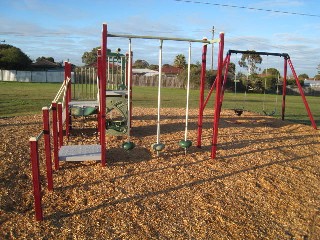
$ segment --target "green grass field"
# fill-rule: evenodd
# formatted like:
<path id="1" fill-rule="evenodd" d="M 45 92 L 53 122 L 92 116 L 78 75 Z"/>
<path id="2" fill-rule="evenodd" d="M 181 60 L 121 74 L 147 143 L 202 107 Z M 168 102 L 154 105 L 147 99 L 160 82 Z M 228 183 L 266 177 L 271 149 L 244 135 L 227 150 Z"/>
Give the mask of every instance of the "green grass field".
<path id="1" fill-rule="evenodd" d="M 42 106 L 49 106 L 56 94 L 61 84 L 51 83 L 29 83 L 7 82 L 0 82 L 0 117 L 6 117 L 26 115 L 36 114 L 40 114 Z M 223 104 L 223 109 L 243 108 L 246 110 L 263 114 L 263 103 L 265 106 L 265 111 L 270 112 L 276 110 L 274 117 L 279 118 L 281 109 L 282 96 L 273 94 L 254 94 L 250 93 L 246 95 L 243 93 L 236 94 L 226 92 Z M 288 95 L 286 98 L 286 119 L 292 121 L 306 124 L 310 124 L 304 105 L 300 96 L 292 96 Z M 151 87 L 133 87 L 133 102 L 134 106 L 145 107 L 157 107 L 157 88 Z M 161 92 L 161 107 L 173 107 L 184 108 L 186 105 L 186 90 L 182 89 L 175 89 L 163 88 Z M 308 96 L 307 100 L 314 117 L 318 125 L 320 125 L 320 110 L 319 105 L 320 97 Z M 198 108 L 199 100 L 199 90 L 190 90 L 190 100 L 189 104 L 190 108 Z M 208 107 L 213 108 L 214 94 L 209 101 Z"/>

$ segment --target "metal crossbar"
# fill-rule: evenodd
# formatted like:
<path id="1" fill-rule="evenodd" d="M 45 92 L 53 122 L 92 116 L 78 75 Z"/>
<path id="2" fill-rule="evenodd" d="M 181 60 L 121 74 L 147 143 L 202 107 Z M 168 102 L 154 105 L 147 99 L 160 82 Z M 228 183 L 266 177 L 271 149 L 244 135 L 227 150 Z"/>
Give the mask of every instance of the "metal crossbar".
<path id="1" fill-rule="evenodd" d="M 290 57 L 288 53 L 277 53 L 267 52 L 251 51 L 235 50 L 229 50 L 227 53 L 227 55 L 231 55 L 233 53 L 250 54 L 265 55 L 270 56 L 268 55 L 272 56 L 276 56 L 283 57 L 286 59 L 290 59 Z"/>
<path id="2" fill-rule="evenodd" d="M 221 40 L 219 39 L 213 39 L 209 40 L 205 39 L 199 40 L 195 39 L 181 38 L 170 37 L 154 36 L 136 35 L 118 34 L 113 34 L 109 33 L 108 32 L 107 37 L 112 37 L 127 38 L 131 39 L 135 38 L 142 39 L 149 39 L 166 40 L 179 41 L 194 42 L 206 43 L 208 44 L 217 43 Z"/>

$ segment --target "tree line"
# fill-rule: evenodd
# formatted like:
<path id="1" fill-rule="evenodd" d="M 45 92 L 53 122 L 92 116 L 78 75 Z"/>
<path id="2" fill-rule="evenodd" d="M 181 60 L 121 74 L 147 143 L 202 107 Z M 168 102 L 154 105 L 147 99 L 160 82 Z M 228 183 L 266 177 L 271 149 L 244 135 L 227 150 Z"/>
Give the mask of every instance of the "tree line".
<path id="1" fill-rule="evenodd" d="M 30 57 L 25 54 L 21 49 L 11 45 L 7 44 L 0 44 L 0 69 L 11 70 L 32 70 L 33 68 L 32 64 L 33 62 Z M 52 57 L 46 57 L 42 56 L 37 58 L 36 61 L 40 61 L 40 60 L 44 59 L 50 62 L 54 63 L 58 66 L 62 66 L 62 62 L 55 62 L 54 58 Z"/>
<path id="2" fill-rule="evenodd" d="M 282 83 L 283 77 L 277 69 L 272 67 L 261 70 L 259 66 L 262 62 L 261 56 L 256 54 L 242 54 L 241 59 L 236 63 L 230 62 L 227 77 L 228 79 L 226 88 L 233 91 L 235 88 L 235 83 L 237 84 L 236 88 L 240 91 L 249 90 L 257 92 L 268 91 L 275 91 Z M 28 70 L 32 69 L 32 60 L 20 49 L 8 44 L 0 44 L 0 69 L 13 70 Z M 172 66 L 179 68 L 180 72 L 177 77 L 186 85 L 187 77 L 187 68 L 186 57 L 182 54 L 177 54 L 173 60 L 173 64 L 164 64 L 163 67 Z M 191 85 L 196 88 L 199 87 L 200 82 L 201 68 L 200 62 L 196 62 L 195 64 L 191 64 L 191 70 L 190 75 Z M 95 63 L 97 58 L 97 50 L 101 47 L 97 47 L 89 51 L 82 54 L 82 62 L 87 65 Z M 159 66 L 155 64 L 150 64 L 146 61 L 142 59 L 136 59 L 133 64 L 133 68 L 146 68 L 154 70 L 159 70 Z M 206 82 L 209 88 L 215 79 L 217 74 L 217 70 L 206 70 Z M 56 63 L 53 57 L 46 57 L 42 56 L 37 58 L 36 61 L 44 59 L 62 66 L 62 62 Z M 303 80 L 310 77 L 304 73 L 298 76 L 301 83 L 303 86 Z M 295 85 L 295 81 L 294 78 L 289 76 L 288 83 L 290 85 Z M 318 73 L 315 77 L 316 80 L 320 80 L 320 63 L 317 68 Z M 235 70 L 239 68 L 244 70 L 244 72 Z M 112 51 L 109 48 L 108 51 Z"/>

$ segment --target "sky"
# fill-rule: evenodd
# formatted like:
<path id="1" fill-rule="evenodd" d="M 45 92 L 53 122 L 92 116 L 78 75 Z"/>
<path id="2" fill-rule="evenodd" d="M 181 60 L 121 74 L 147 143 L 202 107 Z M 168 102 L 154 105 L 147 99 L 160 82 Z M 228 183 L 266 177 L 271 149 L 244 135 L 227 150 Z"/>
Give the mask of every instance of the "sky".
<path id="1" fill-rule="evenodd" d="M 297 74 L 307 73 L 311 79 L 317 74 L 317 68 L 320 63 L 320 8 L 318 0 L 215 0 L 197 0 L 193 1 L 175 0 L 90 0 L 51 0 L 0 0 L 0 41 L 18 47 L 33 60 L 41 56 L 52 57 L 58 62 L 67 60 L 79 66 L 83 65 L 81 58 L 84 52 L 89 51 L 101 44 L 101 31 L 103 23 L 107 23 L 109 33 L 120 34 L 147 35 L 166 37 L 176 37 L 196 39 L 209 38 L 218 38 L 220 32 L 224 32 L 225 36 L 224 56 L 229 49 L 248 50 L 285 53 L 289 54 Z M 133 60 L 142 59 L 152 64 L 158 64 L 159 48 L 159 40 L 132 39 Z M 189 42 L 163 41 L 163 63 L 172 64 L 176 55 L 183 54 L 188 57 Z M 283 59 L 279 57 L 265 56 L 261 65 L 261 69 L 273 67 L 278 69 L 282 73 Z M 128 51 L 128 39 L 123 38 L 108 38 L 108 47 L 113 51 L 119 47 L 123 53 Z M 217 54 L 218 44 L 215 44 L 213 49 L 209 45 L 207 60 L 208 68 L 217 68 Z M 202 43 L 192 43 L 192 63 L 201 62 Z M 236 62 L 241 58 L 241 54 L 236 54 L 231 57 L 231 62 Z M 237 71 L 246 71 L 237 66 Z M 210 57 L 213 51 L 213 63 Z M 212 30 L 214 26 L 214 37 Z"/>

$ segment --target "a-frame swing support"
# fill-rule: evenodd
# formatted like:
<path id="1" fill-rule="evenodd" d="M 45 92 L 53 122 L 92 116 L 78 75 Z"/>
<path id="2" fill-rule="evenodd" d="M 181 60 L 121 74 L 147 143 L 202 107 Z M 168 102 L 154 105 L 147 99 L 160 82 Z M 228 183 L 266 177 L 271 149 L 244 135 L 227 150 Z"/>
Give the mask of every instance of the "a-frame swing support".
<path id="1" fill-rule="evenodd" d="M 296 73 L 292 62 L 288 53 L 278 53 L 262 52 L 250 51 L 232 50 L 228 50 L 226 58 L 222 63 L 222 57 L 223 51 L 219 52 L 218 65 L 218 74 L 214 83 L 213 84 L 208 96 L 209 98 L 214 88 L 216 88 L 215 104 L 214 123 L 211 154 L 211 158 L 214 159 L 216 155 L 217 148 L 218 134 L 218 129 L 220 117 L 221 107 L 223 102 L 223 98 L 225 87 L 226 77 L 222 84 L 222 76 L 218 75 L 222 72 L 222 68 L 225 67 L 227 70 L 230 59 L 232 53 L 265 55 L 284 57 L 284 74 L 282 96 L 282 104 L 281 119 L 284 120 L 285 116 L 286 96 L 287 74 L 287 65 L 289 64 L 291 70 L 294 77 L 307 112 L 312 126 L 315 130 L 317 127 L 310 109 L 309 105 L 307 101 L 303 90 Z M 205 107 L 205 103 L 203 107 Z"/>

